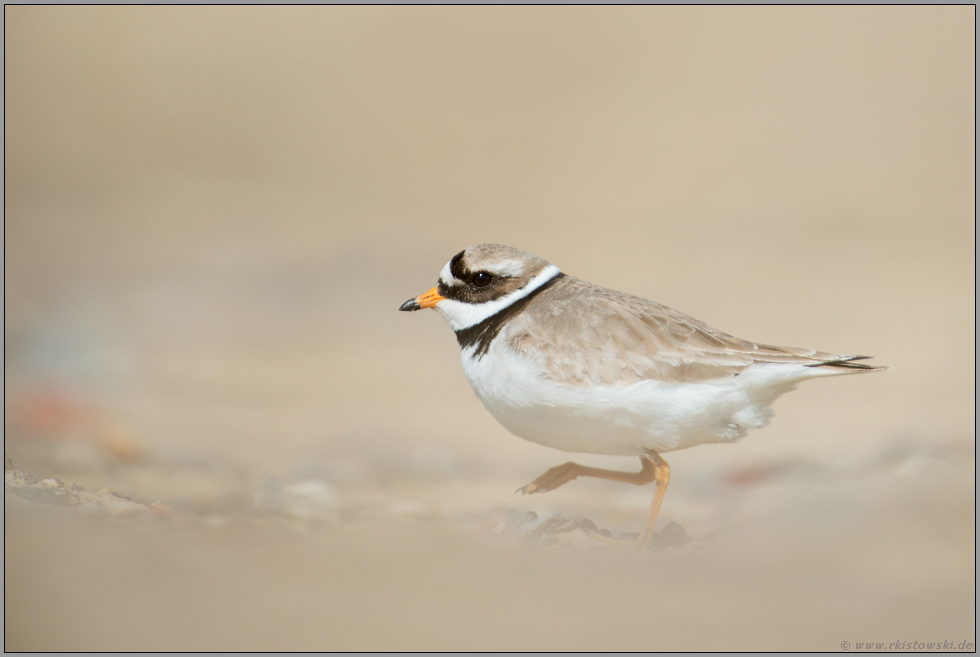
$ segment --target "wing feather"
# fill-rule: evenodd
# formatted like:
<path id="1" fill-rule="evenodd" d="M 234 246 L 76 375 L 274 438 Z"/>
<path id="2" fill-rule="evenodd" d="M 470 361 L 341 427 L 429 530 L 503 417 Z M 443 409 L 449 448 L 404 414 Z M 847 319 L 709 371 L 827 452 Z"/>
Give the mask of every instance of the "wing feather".
<path id="1" fill-rule="evenodd" d="M 815 350 L 759 344 L 737 338 L 662 304 L 594 285 L 567 275 L 546 293 L 532 301 L 507 332 L 511 346 L 515 351 L 537 359 L 554 380 L 576 386 L 627 384 L 647 379 L 669 382 L 705 381 L 736 376 L 754 363 L 780 363 L 840 369 L 840 373 L 882 369 L 853 361 L 867 357 L 839 355 Z"/>

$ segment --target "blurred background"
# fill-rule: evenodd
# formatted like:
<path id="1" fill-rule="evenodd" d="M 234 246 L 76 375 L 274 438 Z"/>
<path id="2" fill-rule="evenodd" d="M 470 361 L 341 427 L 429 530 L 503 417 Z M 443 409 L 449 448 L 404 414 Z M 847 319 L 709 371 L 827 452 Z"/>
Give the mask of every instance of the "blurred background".
<path id="1" fill-rule="evenodd" d="M 5 7 L 4 381 L 5 385 L 5 650 L 838 650 L 844 641 L 975 641 L 975 7 L 236 7 L 18 7 Z M 398 314 L 399 303 L 428 289 L 453 253 L 480 242 L 499 242 L 537 253 L 575 276 L 665 303 L 747 340 L 874 356 L 891 371 L 809 383 L 778 401 L 772 425 L 739 441 L 667 454 L 673 474 L 659 523 L 678 522 L 695 541 L 681 548 L 644 551 L 525 545 L 492 534 L 511 509 L 587 517 L 616 534 L 640 529 L 653 489 L 582 479 L 545 496 L 521 497 L 511 492 L 570 455 L 519 440 L 497 424 L 468 388 L 453 334 L 436 313 Z M 576 461 L 635 470 L 635 460 L 575 455 Z"/>

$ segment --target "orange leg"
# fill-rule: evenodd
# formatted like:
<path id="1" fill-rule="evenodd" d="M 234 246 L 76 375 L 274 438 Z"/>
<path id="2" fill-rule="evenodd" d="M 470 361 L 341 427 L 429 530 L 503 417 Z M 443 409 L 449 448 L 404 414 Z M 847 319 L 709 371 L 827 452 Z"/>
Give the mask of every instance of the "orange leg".
<path id="1" fill-rule="evenodd" d="M 670 477 L 670 468 L 666 461 L 658 454 L 652 453 L 651 455 L 654 459 L 654 475 L 655 487 L 654 494 L 647 520 L 643 531 L 637 539 L 638 543 L 642 546 L 646 546 L 650 545 L 654 536 L 654 529 L 661 505 Z"/>
<path id="2" fill-rule="evenodd" d="M 646 524 L 637 541 L 641 545 L 649 545 L 654 535 L 654 529 L 659 511 L 669 480 L 669 466 L 658 453 L 651 452 L 649 457 L 641 457 L 641 470 L 635 473 L 609 470 L 585 466 L 572 462 L 568 462 L 550 469 L 532 482 L 517 490 L 517 492 L 528 494 L 550 491 L 580 476 L 589 476 L 640 485 L 656 481 L 654 496 Z"/>

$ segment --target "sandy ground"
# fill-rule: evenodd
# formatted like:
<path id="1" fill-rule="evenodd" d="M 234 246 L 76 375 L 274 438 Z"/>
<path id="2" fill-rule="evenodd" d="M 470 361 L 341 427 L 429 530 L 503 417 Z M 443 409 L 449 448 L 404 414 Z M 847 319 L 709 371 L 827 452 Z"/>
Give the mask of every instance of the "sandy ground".
<path id="1" fill-rule="evenodd" d="M 857 8 L 289 9 L 7 7 L 5 11 L 5 650 L 839 650 L 870 642 L 975 642 L 975 556 L 974 7 Z M 452 334 L 436 313 L 397 313 L 399 303 L 429 288 L 446 260 L 463 247 L 489 240 L 539 253 L 576 276 L 661 301 L 745 339 L 873 356 L 890 371 L 809 383 L 778 401 L 772 425 L 737 442 L 667 454 L 673 472 L 654 548 L 638 551 L 619 539 L 641 528 L 652 489 L 582 479 L 546 495 L 522 497 L 512 491 L 564 460 L 634 470 L 631 459 L 562 454 L 512 437 L 492 419 L 467 387 Z"/>

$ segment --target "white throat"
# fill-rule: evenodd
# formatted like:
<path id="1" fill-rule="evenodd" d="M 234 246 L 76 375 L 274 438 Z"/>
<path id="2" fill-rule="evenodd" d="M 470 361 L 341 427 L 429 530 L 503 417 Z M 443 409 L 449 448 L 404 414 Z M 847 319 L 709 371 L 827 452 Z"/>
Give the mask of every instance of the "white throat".
<path id="1" fill-rule="evenodd" d="M 522 288 L 493 301 L 477 304 L 466 303 L 450 299 L 443 299 L 434 307 L 444 318 L 455 332 L 475 325 L 490 317 L 519 300 L 527 296 L 561 273 L 560 269 L 553 264 L 549 264 Z"/>

